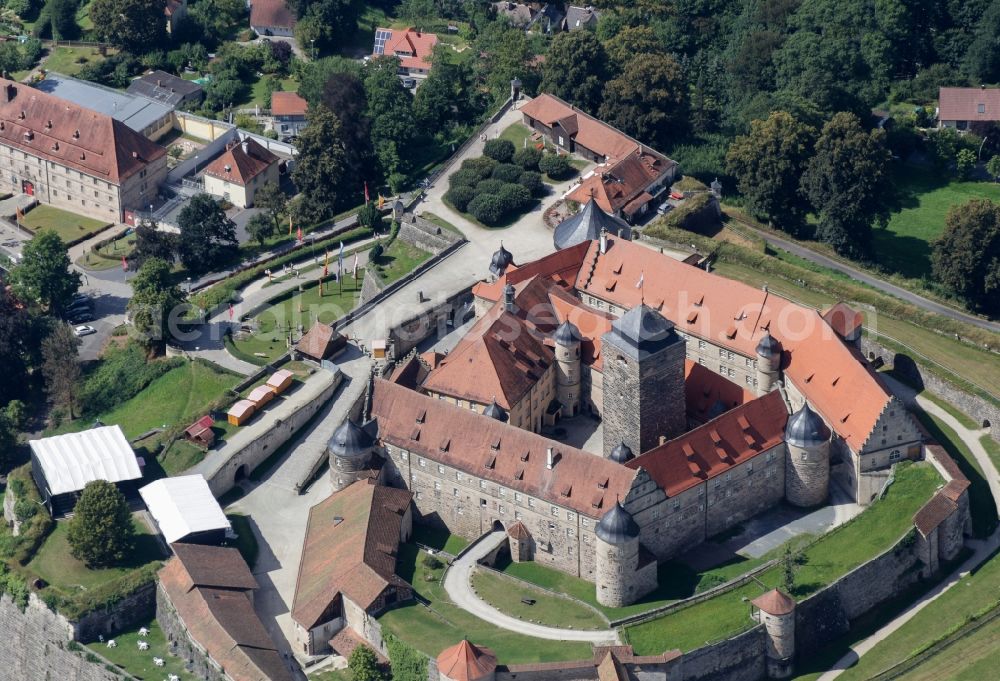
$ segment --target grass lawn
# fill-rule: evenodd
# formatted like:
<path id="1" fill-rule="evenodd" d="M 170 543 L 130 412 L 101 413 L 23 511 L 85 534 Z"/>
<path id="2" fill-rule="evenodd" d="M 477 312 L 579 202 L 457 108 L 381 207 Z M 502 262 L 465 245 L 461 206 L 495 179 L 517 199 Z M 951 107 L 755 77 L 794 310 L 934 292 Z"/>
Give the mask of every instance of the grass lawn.
<path id="1" fill-rule="evenodd" d="M 480 598 L 502 612 L 520 619 L 550 626 L 583 630 L 608 629 L 607 621 L 591 608 L 571 598 L 553 595 L 549 592 L 487 569 L 477 569 L 473 574 L 471 582 L 475 591 Z M 533 604 L 525 604 L 522 599 L 535 600 Z"/>
<path id="2" fill-rule="evenodd" d="M 963 204 L 973 198 L 987 198 L 1000 202 L 1000 184 L 985 182 L 963 182 L 944 177 L 937 171 L 904 164 L 897 168 L 894 179 L 901 195 L 901 208 L 891 215 L 887 228 L 873 230 L 875 248 L 880 264 L 890 270 L 911 278 L 919 278 L 930 273 L 930 243 L 943 232 L 946 214 L 951 206 Z"/>
<path id="3" fill-rule="evenodd" d="M 253 85 L 251 91 L 251 98 L 248 104 L 253 105 L 255 104 L 265 108 L 270 108 L 270 100 L 266 90 L 266 80 L 271 76 L 265 75 L 257 80 Z M 297 91 L 298 87 L 298 83 L 293 77 L 281 78 L 281 91 Z"/>
<path id="4" fill-rule="evenodd" d="M 20 223 L 35 233 L 44 230 L 53 231 L 58 234 L 64 243 L 88 237 L 108 227 L 110 223 L 79 215 L 47 205 L 38 205 L 26 214 Z"/>
<path id="5" fill-rule="evenodd" d="M 89 270 L 102 271 L 120 267 L 122 257 L 129 257 L 135 249 L 136 236 L 134 232 L 124 237 L 115 240 L 98 249 L 91 250 L 77 260 L 76 264 Z"/>
<path id="6" fill-rule="evenodd" d="M 972 453 L 951 428 L 938 418 L 921 410 L 916 415 L 927 430 L 945 449 L 970 481 L 969 500 L 973 531 L 976 537 L 985 538 L 994 530 L 998 522 L 996 507 L 987 481 L 980 466 Z"/>
<path id="7" fill-rule="evenodd" d="M 928 500 L 942 480 L 930 463 L 904 463 L 897 467 L 896 480 L 884 497 L 855 519 L 825 535 L 801 551 L 805 562 L 796 569 L 794 596 L 800 599 L 811 594 L 890 547 L 911 527 L 913 514 Z M 743 598 L 753 599 L 765 591 L 762 586 L 752 583 L 743 587 L 655 620 L 627 628 L 626 635 L 638 654 L 657 654 L 672 648 L 690 651 L 703 645 L 730 637 L 753 626 L 749 616 L 749 609 Z M 758 579 L 766 588 L 773 588 L 781 582 L 781 567 L 776 566 L 758 575 Z"/>
<path id="8" fill-rule="evenodd" d="M 309 681 L 353 681 L 353 676 L 349 669 L 331 670 L 322 671 L 311 675 L 307 677 Z"/>
<path id="9" fill-rule="evenodd" d="M 195 681 L 198 677 L 186 671 L 183 660 L 170 654 L 170 649 L 165 637 L 155 619 L 144 625 L 150 632 L 144 640 L 149 644 L 149 649 L 141 652 L 136 645 L 141 639 L 138 634 L 138 628 L 114 636 L 118 647 L 110 648 L 101 643 L 90 643 L 87 647 L 104 657 L 137 679 L 155 679 L 166 678 L 168 674 L 175 674 L 183 681 Z M 166 664 L 162 667 L 156 667 L 153 662 L 154 657 L 161 657 Z"/>
<path id="10" fill-rule="evenodd" d="M 529 146 L 535 146 L 544 142 L 531 140 L 532 130 L 522 123 L 517 122 L 510 125 L 500 133 L 499 138 L 512 142 L 516 149 L 520 150 Z"/>
<path id="11" fill-rule="evenodd" d="M 899 678 L 905 681 L 936 681 L 947 678 L 952 681 L 977 681 L 995 677 L 1000 661 L 1000 619 L 995 619 L 980 629 L 965 637 L 923 662 L 917 667 Z"/>
<path id="12" fill-rule="evenodd" d="M 402 578 L 412 583 L 415 591 L 430 602 L 430 608 L 413 602 L 386 612 L 378 618 L 384 632 L 388 632 L 431 657 L 436 657 L 444 648 L 456 644 L 465 638 L 492 649 L 504 663 L 514 664 L 549 661 L 590 659 L 592 655 L 590 644 L 552 641 L 525 636 L 495 626 L 457 607 L 450 601 L 441 584 L 443 569 L 431 569 L 424 566 L 421 560 L 427 555 L 412 544 L 404 544 L 400 548 L 397 571 Z"/>
<path id="13" fill-rule="evenodd" d="M 987 434 L 980 437 L 980 442 L 987 452 L 995 467 L 1000 471 L 1000 443 L 993 439 L 992 436 Z"/>
<path id="14" fill-rule="evenodd" d="M 438 226 L 445 230 L 464 236 L 464 234 L 454 225 L 433 213 L 429 212 L 423 212 L 419 216 Z"/>
<path id="15" fill-rule="evenodd" d="M 226 516 L 230 523 L 233 530 L 238 536 L 233 544 L 240 552 L 249 567 L 252 571 L 259 553 L 259 548 L 257 540 L 252 530 L 250 518 L 244 515 L 233 513 Z"/>
<path id="16" fill-rule="evenodd" d="M 396 238 L 392 242 L 379 257 L 374 259 L 373 263 L 385 284 L 389 284 L 405 276 L 431 257 L 430 253 Z"/>
<path id="17" fill-rule="evenodd" d="M 961 626 L 971 618 L 1000 605 L 1000 556 L 996 555 L 973 572 L 961 578 L 958 583 L 919 612 L 913 618 L 874 647 L 840 677 L 845 681 L 861 681 L 907 659 L 930 644 Z M 949 673 L 935 676 L 925 676 L 924 669 L 938 668 L 936 660 L 951 660 L 953 665 L 965 663 L 974 668 L 983 655 L 993 655 L 994 665 L 996 661 L 998 626 L 995 622 L 978 631 L 993 631 L 992 643 L 977 652 L 960 645 L 967 640 L 983 640 L 974 635 L 946 649 L 904 678 L 956 678 L 983 679 L 995 677 L 995 666 L 985 675 L 956 677 Z M 954 656 L 955 648 L 965 652 L 963 656 Z"/>
<path id="18" fill-rule="evenodd" d="M 137 535 L 135 549 L 126 564 L 121 567 L 97 569 L 90 569 L 71 555 L 68 539 L 68 521 L 63 520 L 56 523 L 55 528 L 45 541 L 27 566 L 27 570 L 42 578 L 51 585 L 46 589 L 52 589 L 62 592 L 68 596 L 82 590 L 90 590 L 146 564 L 164 558 L 156 538 L 150 534 L 148 529 L 143 523 L 133 520 Z"/>
<path id="19" fill-rule="evenodd" d="M 48 71 L 52 71 L 71 76 L 77 75 L 83 67 L 91 63 L 98 63 L 104 61 L 105 57 L 100 54 L 97 48 L 93 47 L 60 47 L 50 48 L 48 57 L 43 60 L 42 67 Z"/>
<path id="20" fill-rule="evenodd" d="M 360 293 L 363 270 L 359 270 L 359 277 L 357 281 L 345 272 L 342 294 L 339 282 L 328 280 L 323 284 L 324 295 L 320 298 L 318 286 L 313 282 L 303 281 L 304 292 L 295 292 L 293 296 L 276 302 L 256 315 L 258 327 L 255 333 L 243 339 L 232 339 L 233 346 L 239 351 L 252 357 L 261 352 L 269 362 L 286 352 L 286 335 L 289 329 L 297 330 L 300 325 L 307 331 L 316 322 L 329 323 L 342 316 L 355 307 Z"/>
<path id="21" fill-rule="evenodd" d="M 451 534 L 446 530 L 422 525 L 414 525 L 412 541 L 454 556 L 468 545 L 469 541 L 460 536 Z"/>

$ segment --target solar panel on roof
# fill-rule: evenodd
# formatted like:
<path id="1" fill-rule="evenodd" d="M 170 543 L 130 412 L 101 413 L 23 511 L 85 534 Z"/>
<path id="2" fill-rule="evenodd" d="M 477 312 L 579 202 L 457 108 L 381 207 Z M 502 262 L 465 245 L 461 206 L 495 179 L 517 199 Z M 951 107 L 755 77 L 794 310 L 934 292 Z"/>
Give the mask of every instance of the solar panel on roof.
<path id="1" fill-rule="evenodd" d="M 385 44 L 392 36 L 392 32 L 388 30 L 383 30 L 381 29 L 376 31 L 374 51 L 374 54 L 379 55 L 383 55 L 384 53 Z"/>

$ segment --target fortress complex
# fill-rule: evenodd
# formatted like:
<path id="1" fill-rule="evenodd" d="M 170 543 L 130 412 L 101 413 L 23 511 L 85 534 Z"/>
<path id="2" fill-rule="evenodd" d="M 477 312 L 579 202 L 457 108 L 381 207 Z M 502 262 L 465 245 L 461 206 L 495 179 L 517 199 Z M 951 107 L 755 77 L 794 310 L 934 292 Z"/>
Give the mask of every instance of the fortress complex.
<path id="1" fill-rule="evenodd" d="M 598 600 L 612 607 L 634 602 L 656 587 L 656 565 L 783 501 L 806 508 L 826 504 L 831 476 L 860 503 L 868 504 L 882 487 L 894 461 L 921 456 L 921 434 L 905 408 L 888 390 L 858 352 L 859 316 L 843 305 L 821 314 L 767 292 L 720 277 L 604 231 L 600 236 L 520 266 L 503 247 L 493 256 L 490 279 L 473 287 L 477 321 L 450 354 L 411 355 L 371 387 L 365 423 L 345 422 L 330 445 L 331 477 L 338 491 L 361 479 L 407 489 L 413 494 L 414 521 L 438 525 L 469 539 L 499 527 L 507 530 L 513 560 L 533 560 L 595 582 Z M 541 430 L 584 411 L 603 420 L 603 451 L 588 452 L 542 436 Z"/>

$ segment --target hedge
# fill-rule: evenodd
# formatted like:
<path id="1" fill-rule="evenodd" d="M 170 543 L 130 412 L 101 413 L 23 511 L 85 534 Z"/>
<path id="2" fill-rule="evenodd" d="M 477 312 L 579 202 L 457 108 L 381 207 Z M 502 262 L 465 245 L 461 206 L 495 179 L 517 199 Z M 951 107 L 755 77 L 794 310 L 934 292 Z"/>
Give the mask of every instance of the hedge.
<path id="1" fill-rule="evenodd" d="M 560 179 L 570 175 L 572 168 L 566 156 L 549 153 L 545 153 L 539 162 L 539 170 L 553 179 Z"/>
<path id="2" fill-rule="evenodd" d="M 3 556 L 24 566 L 31 561 L 38 549 L 54 527 L 54 523 L 47 510 L 40 508 L 38 512 L 21 524 L 19 536 L 6 535 L 2 550 Z M 21 499 L 39 506 L 42 504 L 42 498 L 31 476 L 31 464 L 27 463 L 11 471 L 8 477 L 8 486 L 13 493 Z"/>
<path id="3" fill-rule="evenodd" d="M 533 147 L 527 147 L 516 152 L 513 157 L 512 162 L 519 165 L 525 170 L 538 171 L 539 162 L 542 157 L 542 151 Z"/>
<path id="4" fill-rule="evenodd" d="M 524 170 L 522 167 L 511 163 L 500 163 L 493 171 L 492 178 L 507 183 L 516 183 Z"/>
<path id="5" fill-rule="evenodd" d="M 384 634 L 384 640 L 386 645 L 391 668 L 393 681 L 427 681 L 427 658 L 422 654 L 404 642 L 389 634 Z"/>
<path id="6" fill-rule="evenodd" d="M 466 212 L 468 205 L 476 196 L 476 190 L 470 186 L 453 186 L 446 194 L 447 200 L 451 202 L 453 206 L 461 212 Z"/>
<path id="7" fill-rule="evenodd" d="M 502 163 L 506 163 L 510 161 L 516 152 L 516 148 L 511 141 L 504 139 L 490 139 L 484 145 L 483 152 L 484 156 L 493 159 Z"/>

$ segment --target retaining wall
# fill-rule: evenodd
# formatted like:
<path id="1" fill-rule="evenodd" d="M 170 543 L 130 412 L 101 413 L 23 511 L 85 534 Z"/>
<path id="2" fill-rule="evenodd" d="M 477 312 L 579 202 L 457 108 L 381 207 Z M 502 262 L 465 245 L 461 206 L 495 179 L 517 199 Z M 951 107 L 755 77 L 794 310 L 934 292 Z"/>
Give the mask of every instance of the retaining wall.
<path id="1" fill-rule="evenodd" d="M 684 654 L 680 659 L 678 676 L 671 675 L 671 680 L 675 678 L 680 681 L 757 681 L 765 676 L 765 662 L 766 638 L 763 625 L 759 625 L 730 639 L 706 646 Z M 750 615 L 748 604 L 747 611 L 748 620 Z"/>
<path id="2" fill-rule="evenodd" d="M 109 607 L 89 613 L 76 622 L 71 623 L 73 639 L 84 643 L 96 641 L 102 635 L 109 639 L 119 632 L 134 629 L 152 619 L 155 613 L 156 601 L 155 597 L 156 583 L 150 582 Z"/>

